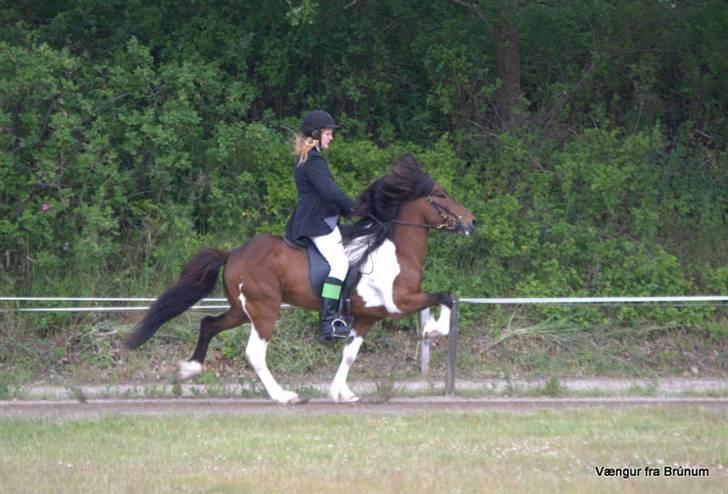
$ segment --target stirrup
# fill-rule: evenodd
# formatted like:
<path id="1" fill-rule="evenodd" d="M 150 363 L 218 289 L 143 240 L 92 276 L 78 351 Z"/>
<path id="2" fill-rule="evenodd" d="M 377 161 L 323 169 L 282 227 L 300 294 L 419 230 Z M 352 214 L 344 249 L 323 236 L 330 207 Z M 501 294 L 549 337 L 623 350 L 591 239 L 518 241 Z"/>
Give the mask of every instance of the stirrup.
<path id="1" fill-rule="evenodd" d="M 347 339 L 350 334 L 350 329 L 347 324 L 345 320 L 341 318 L 336 318 L 331 322 L 331 326 L 333 330 L 332 337 L 339 339 Z"/>
<path id="2" fill-rule="evenodd" d="M 335 318 L 328 326 L 327 331 L 323 333 L 319 333 L 318 341 L 323 344 L 326 344 L 335 339 L 347 339 L 350 335 L 350 330 L 343 319 Z"/>

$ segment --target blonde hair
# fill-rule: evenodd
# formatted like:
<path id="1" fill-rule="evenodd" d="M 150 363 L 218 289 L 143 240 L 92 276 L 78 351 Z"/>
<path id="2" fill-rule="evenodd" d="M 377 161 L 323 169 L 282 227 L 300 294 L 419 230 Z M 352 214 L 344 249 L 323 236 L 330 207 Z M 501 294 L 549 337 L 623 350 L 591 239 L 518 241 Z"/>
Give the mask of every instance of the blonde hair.
<path id="1" fill-rule="evenodd" d="M 294 153 L 297 157 L 296 166 L 302 166 L 308 159 L 309 152 L 319 144 L 319 140 L 299 133 L 295 133 L 294 138 L 293 147 Z"/>

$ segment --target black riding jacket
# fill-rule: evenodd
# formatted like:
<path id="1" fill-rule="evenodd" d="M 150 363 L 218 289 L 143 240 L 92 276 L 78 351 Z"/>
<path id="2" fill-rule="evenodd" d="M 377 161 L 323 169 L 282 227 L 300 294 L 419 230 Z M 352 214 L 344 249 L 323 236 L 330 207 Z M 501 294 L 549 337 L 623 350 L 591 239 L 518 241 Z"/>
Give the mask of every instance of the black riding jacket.
<path id="1" fill-rule="evenodd" d="M 286 237 L 295 240 L 305 237 L 315 237 L 328 234 L 334 229 L 323 220 L 334 217 L 350 215 L 355 204 L 353 200 L 337 187 L 329 169 L 326 161 L 317 149 L 311 149 L 306 163 L 295 167 L 295 182 L 298 194 L 298 204 L 286 227 Z"/>

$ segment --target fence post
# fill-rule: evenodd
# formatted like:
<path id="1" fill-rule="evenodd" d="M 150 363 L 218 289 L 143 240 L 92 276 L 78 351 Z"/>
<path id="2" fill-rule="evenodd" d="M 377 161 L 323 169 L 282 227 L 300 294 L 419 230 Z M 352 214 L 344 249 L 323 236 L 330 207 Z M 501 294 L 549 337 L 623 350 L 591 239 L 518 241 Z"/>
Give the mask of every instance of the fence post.
<path id="1" fill-rule="evenodd" d="M 450 318 L 450 329 L 448 335 L 448 348 L 447 371 L 445 393 L 448 396 L 453 396 L 455 391 L 455 376 L 457 352 L 458 324 L 459 298 L 453 296 L 453 303 Z"/>
<path id="2" fill-rule="evenodd" d="M 429 335 L 422 337 L 421 350 L 421 373 L 423 377 L 427 377 L 429 373 L 431 341 Z M 430 309 L 427 308 L 420 312 L 419 318 L 420 324 L 417 330 L 422 331 L 430 316 Z"/>

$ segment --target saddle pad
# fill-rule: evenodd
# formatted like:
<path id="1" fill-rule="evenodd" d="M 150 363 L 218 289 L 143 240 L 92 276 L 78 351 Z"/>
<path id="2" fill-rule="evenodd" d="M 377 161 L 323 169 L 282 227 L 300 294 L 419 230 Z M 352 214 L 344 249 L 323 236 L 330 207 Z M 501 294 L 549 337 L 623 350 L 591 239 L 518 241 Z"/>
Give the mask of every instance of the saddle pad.
<path id="1" fill-rule="evenodd" d="M 307 255 L 310 276 L 309 279 L 312 290 L 320 297 L 324 282 L 330 271 L 330 266 L 326 260 L 313 243 L 307 239 L 299 239 L 294 241 L 284 236 L 284 241 L 291 247 L 298 250 L 305 250 Z M 342 288 L 342 300 L 349 298 L 351 292 L 358 281 L 360 274 L 359 269 L 349 269 Z"/>

